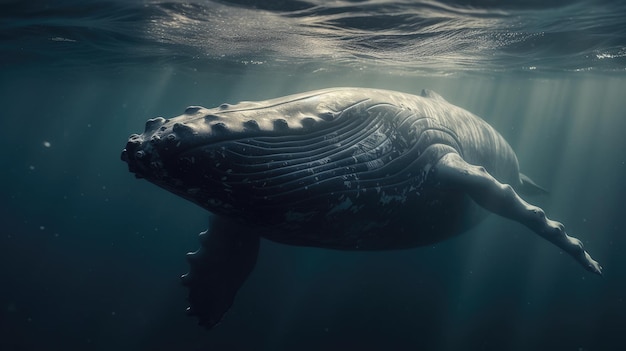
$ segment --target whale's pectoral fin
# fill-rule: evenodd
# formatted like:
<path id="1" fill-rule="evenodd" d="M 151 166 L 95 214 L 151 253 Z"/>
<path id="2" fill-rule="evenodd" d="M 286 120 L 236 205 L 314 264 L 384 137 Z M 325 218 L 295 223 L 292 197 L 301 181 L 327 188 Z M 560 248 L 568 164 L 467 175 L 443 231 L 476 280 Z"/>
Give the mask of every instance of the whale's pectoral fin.
<path id="1" fill-rule="evenodd" d="M 602 268 L 584 249 L 580 240 L 567 235 L 562 224 L 547 218 L 543 210 L 524 201 L 509 185 L 500 183 L 486 171 L 483 167 L 471 165 L 466 162 L 457 153 L 449 153 L 442 157 L 434 167 L 441 182 L 464 191 L 477 203 L 484 208 L 502 216 L 520 222 L 535 232 L 571 255 L 589 271 L 601 275 Z"/>
<path id="2" fill-rule="evenodd" d="M 231 306 L 237 292 L 255 266 L 259 248 L 259 236 L 250 232 L 249 228 L 218 218 L 211 222 L 209 230 L 200 234 L 201 247 L 198 251 L 187 254 L 190 267 L 190 271 L 181 277 L 183 283 L 189 290 L 188 298 L 190 306 L 188 310 L 189 314 L 197 317 L 200 324 L 209 329 L 216 325 Z"/>

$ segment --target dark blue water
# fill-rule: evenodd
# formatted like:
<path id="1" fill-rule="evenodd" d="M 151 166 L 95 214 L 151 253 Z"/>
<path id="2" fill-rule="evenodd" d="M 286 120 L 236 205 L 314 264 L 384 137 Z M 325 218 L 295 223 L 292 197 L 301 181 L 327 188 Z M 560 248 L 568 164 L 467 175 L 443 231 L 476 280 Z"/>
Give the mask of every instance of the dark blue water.
<path id="1" fill-rule="evenodd" d="M 0 350 L 615 350 L 626 346 L 626 240 L 624 236 L 626 183 L 626 6 L 623 1 L 321 1 L 0 1 L 0 199 Z M 549 196 L 528 198 L 565 226 L 606 269 L 603 279 L 587 273 L 575 261 L 519 224 L 493 216 L 472 231 L 434 246 L 402 251 L 355 253 L 285 246 L 263 240 L 258 264 L 221 325 L 207 333 L 184 313 L 186 292 L 177 278 L 188 269 L 184 254 L 198 247 L 196 234 L 205 229 L 209 219 L 204 211 L 144 181 L 134 179 L 119 156 L 129 134 L 140 131 L 147 117 L 179 115 L 187 105 L 216 106 L 223 102 L 263 99 L 330 86 L 376 87 L 415 93 L 430 87 L 451 102 L 480 115 L 501 132 L 517 152 L 523 172 L 551 191 Z"/>

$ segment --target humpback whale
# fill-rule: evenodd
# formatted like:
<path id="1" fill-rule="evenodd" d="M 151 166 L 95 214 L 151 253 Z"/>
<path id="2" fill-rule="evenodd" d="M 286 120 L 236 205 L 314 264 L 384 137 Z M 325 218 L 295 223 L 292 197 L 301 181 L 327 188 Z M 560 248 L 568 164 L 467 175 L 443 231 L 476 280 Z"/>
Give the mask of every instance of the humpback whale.
<path id="1" fill-rule="evenodd" d="M 602 267 L 584 250 L 581 241 L 567 234 L 562 224 L 547 217 L 542 209 L 523 200 L 519 195 L 544 191 L 520 171 L 516 155 L 504 138 L 481 118 L 448 102 L 436 93 L 425 89 L 418 95 L 378 89 L 352 88 L 330 88 L 263 101 L 221 105 L 210 109 L 191 105 L 179 116 L 167 119 L 160 117 L 148 120 L 143 133 L 131 135 L 121 156 L 134 174 L 190 201 L 214 214 L 207 231 L 200 234 L 200 249 L 187 255 L 191 270 L 181 278 L 189 291 L 189 314 L 196 316 L 202 326 L 210 328 L 217 324 L 232 304 L 238 290 L 252 271 L 257 259 L 260 237 L 286 244 L 345 250 L 383 250 L 408 248 L 431 244 L 457 235 L 476 225 L 490 212 L 521 223 L 571 256 L 589 271 L 600 275 Z"/>

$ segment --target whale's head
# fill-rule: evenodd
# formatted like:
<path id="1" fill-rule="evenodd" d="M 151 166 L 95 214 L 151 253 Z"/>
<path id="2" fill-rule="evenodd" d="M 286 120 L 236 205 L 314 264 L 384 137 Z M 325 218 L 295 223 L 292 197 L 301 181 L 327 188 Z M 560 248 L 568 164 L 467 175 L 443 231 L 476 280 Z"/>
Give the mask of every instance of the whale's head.
<path id="1" fill-rule="evenodd" d="M 240 213 L 251 208 L 267 207 L 301 199 L 322 191 L 342 190 L 349 181 L 355 159 L 370 169 L 383 161 L 377 160 L 390 150 L 389 141 L 378 129 L 377 113 L 369 113 L 373 102 L 353 92 L 327 90 L 259 102 L 242 102 L 234 105 L 224 104 L 212 109 L 196 106 L 188 107 L 182 115 L 168 119 L 159 117 L 148 120 L 143 133 L 131 135 L 121 157 L 137 177 L 146 179 L 213 212 L 229 214 Z M 361 145 L 363 141 L 368 145 L 367 150 Z"/>

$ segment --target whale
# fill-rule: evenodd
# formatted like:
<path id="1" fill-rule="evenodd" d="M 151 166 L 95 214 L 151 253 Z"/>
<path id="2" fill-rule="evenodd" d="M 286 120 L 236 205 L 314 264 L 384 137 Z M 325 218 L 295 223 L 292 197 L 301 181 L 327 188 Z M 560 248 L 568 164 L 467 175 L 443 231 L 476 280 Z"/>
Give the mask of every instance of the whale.
<path id="1" fill-rule="evenodd" d="M 190 270 L 182 276 L 182 284 L 188 288 L 189 314 L 196 317 L 199 324 L 209 329 L 217 325 L 234 302 L 237 292 L 253 270 L 257 260 L 261 238 L 284 244 L 353 251 L 407 249 L 441 242 L 473 228 L 491 213 L 519 222 L 569 255 L 590 272 L 601 275 L 603 269 L 584 248 L 580 240 L 567 234 L 562 223 L 549 219 L 542 209 L 527 202 L 521 196 L 547 192 L 520 171 L 518 160 L 510 145 L 493 127 L 476 115 L 450 103 L 433 91 L 426 90 L 413 94 L 380 89 L 339 87 L 306 92 L 262 101 L 246 101 L 209 108 L 189 105 L 182 115 L 170 118 L 157 117 L 147 120 L 143 133 L 131 135 L 121 155 L 132 173 L 207 210 L 212 214 L 208 229 L 199 235 L 200 249 L 187 254 Z"/>

